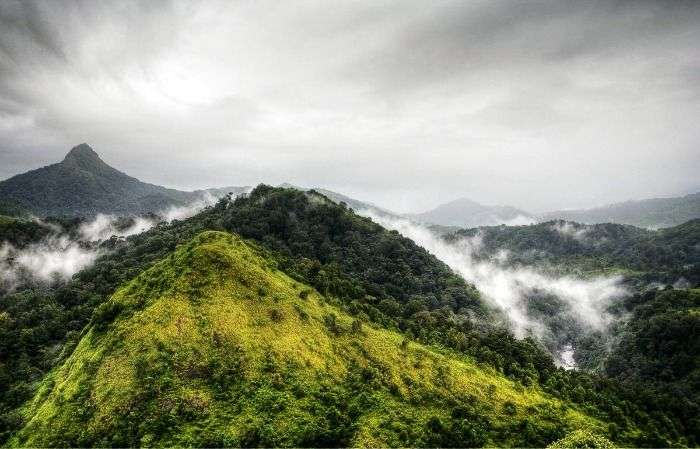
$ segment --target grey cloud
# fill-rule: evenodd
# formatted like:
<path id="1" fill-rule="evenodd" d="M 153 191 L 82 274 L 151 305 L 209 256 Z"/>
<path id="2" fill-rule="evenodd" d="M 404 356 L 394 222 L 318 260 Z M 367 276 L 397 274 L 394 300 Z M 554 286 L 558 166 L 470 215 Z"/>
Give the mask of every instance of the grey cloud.
<path id="1" fill-rule="evenodd" d="M 360 2 L 285 2 L 169 1 L 155 2 L 29 1 L 0 3 L 0 178 L 58 160 L 75 143 L 87 141 L 109 162 L 147 181 L 188 189 L 219 185 L 291 182 L 342 190 L 385 205 L 416 210 L 463 195 L 487 203 L 509 203 L 527 209 L 578 207 L 645 196 L 672 194 L 692 187 L 700 164 L 696 118 L 700 113 L 699 53 L 700 7 L 695 2 L 391 1 Z"/>

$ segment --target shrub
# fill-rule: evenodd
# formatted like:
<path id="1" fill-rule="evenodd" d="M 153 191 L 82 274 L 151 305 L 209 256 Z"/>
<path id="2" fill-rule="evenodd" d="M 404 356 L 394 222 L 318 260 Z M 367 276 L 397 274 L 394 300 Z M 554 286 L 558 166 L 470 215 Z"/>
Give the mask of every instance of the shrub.
<path id="1" fill-rule="evenodd" d="M 307 299 L 312 290 L 309 289 L 304 289 L 299 293 L 299 297 L 302 299 Z"/>
<path id="2" fill-rule="evenodd" d="M 283 314 L 280 310 L 275 308 L 275 309 L 270 310 L 269 314 L 271 319 L 275 322 L 281 322 L 283 318 Z"/>
<path id="3" fill-rule="evenodd" d="M 549 449 L 571 449 L 575 448 L 598 449 L 615 449 L 616 446 L 609 440 L 601 436 L 595 434 L 587 430 L 578 430 L 571 433 L 564 438 L 557 441 L 546 447 Z"/>

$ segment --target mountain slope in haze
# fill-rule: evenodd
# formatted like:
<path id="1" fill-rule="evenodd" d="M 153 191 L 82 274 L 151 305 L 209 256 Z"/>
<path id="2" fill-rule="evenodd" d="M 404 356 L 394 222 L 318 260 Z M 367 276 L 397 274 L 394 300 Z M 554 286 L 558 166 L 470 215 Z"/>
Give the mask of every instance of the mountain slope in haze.
<path id="1" fill-rule="evenodd" d="M 667 198 L 658 198 L 618 203 L 596 208 L 581 210 L 559 211 L 549 212 L 542 217 L 543 222 L 555 219 L 561 219 L 589 224 L 600 223 L 617 223 L 649 228 L 658 228 L 675 226 L 696 218 L 700 218 L 700 192 L 681 197 Z"/>
<path id="2" fill-rule="evenodd" d="M 388 210 L 375 205 L 371 203 L 355 199 L 339 193 L 325 189 L 319 188 L 314 188 L 315 191 L 327 197 L 338 204 L 343 203 L 357 212 L 371 211 L 372 213 L 384 216 L 400 218 L 400 214 Z"/>
<path id="3" fill-rule="evenodd" d="M 487 226 L 503 224 L 518 225 L 529 224 L 534 221 L 531 214 L 510 206 L 493 206 L 483 205 L 466 198 L 462 198 L 441 205 L 429 211 L 417 214 L 410 215 L 409 217 L 417 221 L 444 226 L 455 226 L 468 228 L 482 226 Z"/>
<path id="4" fill-rule="evenodd" d="M 298 190 L 304 192 L 314 191 L 324 196 L 336 204 L 344 203 L 348 207 L 359 213 L 367 211 L 377 215 L 398 219 L 403 218 L 400 214 L 393 212 L 365 201 L 359 200 L 337 192 L 321 188 L 304 188 L 288 183 L 282 183 L 278 187 Z"/>
<path id="5" fill-rule="evenodd" d="M 679 281 L 693 285 L 700 285 L 700 218 L 673 227 L 656 230 L 643 229 L 630 225 L 607 223 L 588 225 L 560 220 L 525 226 L 497 226 L 461 230 L 448 236 L 448 240 L 479 237 L 479 253 L 475 256 L 490 258 L 502 252 L 508 265 L 535 266 L 560 270 L 586 276 L 610 273 L 620 273 L 631 279 L 636 279 L 643 285 L 653 282 L 673 284 Z"/>
<path id="6" fill-rule="evenodd" d="M 470 447 L 488 445 L 541 447 L 580 428 L 607 436 L 607 426 L 567 403 L 544 394 L 537 388 L 525 388 L 456 354 L 407 341 L 403 336 L 351 317 L 318 293 L 278 271 L 273 257 L 230 233 L 204 232 L 118 290 L 108 302 L 99 307 L 71 356 L 44 380 L 35 398 L 22 410 L 27 424 L 9 441 L 9 446 L 116 447 L 153 446 L 244 447 L 256 446 L 375 447 L 439 446 Z"/>
<path id="7" fill-rule="evenodd" d="M 0 201 L 25 209 L 38 216 L 93 216 L 100 213 L 124 216 L 158 212 L 173 206 L 184 206 L 192 202 L 203 199 L 207 191 L 186 192 L 142 182 L 113 168 L 100 159 L 99 155 L 87 144 L 80 144 L 72 149 L 61 162 L 20 174 L 0 182 Z"/>

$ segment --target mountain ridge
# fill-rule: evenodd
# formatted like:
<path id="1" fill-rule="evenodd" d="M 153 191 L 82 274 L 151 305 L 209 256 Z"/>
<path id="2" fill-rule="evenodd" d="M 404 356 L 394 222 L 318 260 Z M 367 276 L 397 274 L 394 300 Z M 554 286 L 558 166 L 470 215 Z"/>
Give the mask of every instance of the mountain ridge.
<path id="1" fill-rule="evenodd" d="M 665 197 L 626 201 L 593 208 L 583 209 L 554 211 L 543 214 L 540 221 L 548 221 L 554 219 L 562 219 L 586 224 L 607 223 L 629 224 L 640 227 L 653 228 L 672 227 L 700 217 L 700 192 L 675 197 Z"/>
<path id="2" fill-rule="evenodd" d="M 444 226 L 454 226 L 466 228 L 505 224 L 528 224 L 534 221 L 532 214 L 512 206 L 490 205 L 485 205 L 464 197 L 437 206 L 430 210 L 415 214 L 406 214 L 410 218 L 419 221 Z"/>
<path id="3" fill-rule="evenodd" d="M 188 192 L 164 187 L 141 181 L 108 165 L 88 144 L 83 143 L 71 148 L 62 161 L 19 174 L 0 182 L 0 201 L 20 210 L 25 210 L 40 217 L 49 216 L 94 216 L 100 213 L 129 216 L 160 212 L 170 207 L 182 207 L 204 198 L 209 191 L 221 197 L 220 189 L 203 190 Z M 229 188 L 225 190 L 235 189 L 233 193 L 242 193 L 246 188 Z"/>

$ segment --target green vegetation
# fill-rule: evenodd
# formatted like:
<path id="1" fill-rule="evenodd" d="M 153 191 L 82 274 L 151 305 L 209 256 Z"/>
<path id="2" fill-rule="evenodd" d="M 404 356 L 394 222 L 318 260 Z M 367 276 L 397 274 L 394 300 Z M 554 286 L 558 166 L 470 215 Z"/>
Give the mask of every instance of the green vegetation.
<path id="1" fill-rule="evenodd" d="M 29 438 L 27 418 L 44 419 L 35 407 L 48 403 L 52 380 L 83 353 L 75 347 L 99 349 L 120 324 L 136 318 L 140 305 L 121 305 L 115 298 L 137 298 L 128 293 L 128 285 L 140 285 L 144 270 L 164 264 L 175 268 L 172 252 L 206 230 L 233 232 L 259 245 L 254 252 L 275 276 L 287 276 L 294 290 L 290 296 L 270 285 L 250 283 L 246 288 L 245 304 L 266 304 L 254 314 L 260 322 L 281 327 L 297 319 L 332 336 L 336 352 L 347 351 L 352 357 L 343 361 L 349 374 L 313 383 L 318 390 L 315 404 L 336 403 L 337 413 L 318 408 L 319 419 L 338 431 L 314 441 L 289 440 L 305 445 L 326 445 L 335 442 L 363 441 L 354 433 L 360 424 L 345 406 L 360 394 L 351 385 L 372 383 L 350 364 L 358 350 L 351 339 L 380 332 L 404 351 L 420 347 L 507 383 L 486 387 L 486 394 L 497 395 L 505 387 L 580 411 L 596 432 L 627 445 L 660 447 L 698 444 L 697 422 L 670 403 L 669 398 L 639 383 L 624 382 L 582 372 L 567 372 L 555 367 L 550 356 L 532 339 L 517 340 L 506 330 L 489 325 L 493 313 L 484 306 L 477 291 L 423 249 L 394 232 L 390 232 L 317 193 L 260 186 L 249 195 L 235 200 L 226 198 L 192 218 L 157 227 L 139 235 L 102 243 L 109 252 L 66 284 L 56 287 L 24 287 L 0 298 L 0 442 L 24 428 L 23 438 Z M 478 435 L 474 441 L 540 446 L 561 438 L 573 430 L 541 410 L 527 411 L 532 404 L 516 398 L 488 401 L 474 389 L 467 390 L 478 399 L 464 406 L 464 396 L 447 409 L 418 415 L 386 406 L 370 419 L 372 434 L 381 435 L 397 421 L 406 432 L 394 444 L 453 445 L 455 435 Z M 151 408 L 133 412 L 144 421 L 165 419 L 159 439 L 174 442 L 166 416 L 155 412 L 164 410 L 146 400 Z M 194 277 L 189 287 L 181 276 L 171 290 L 208 292 L 211 270 Z M 230 443 L 270 443 L 272 424 L 264 432 L 256 423 L 256 431 L 241 441 L 233 432 Z M 152 374 L 175 382 L 177 370 L 165 369 Z M 392 396 L 382 396 L 382 404 L 397 400 L 390 383 L 380 383 Z M 245 394 L 266 390 L 268 383 L 251 383 Z M 149 286 L 169 294 L 169 281 Z M 196 360 L 211 361 L 210 355 L 197 353 Z M 92 376 L 81 391 L 93 391 Z M 284 373 L 281 384 L 295 385 Z M 529 413 L 535 413 L 529 422 L 518 421 Z M 388 357 L 395 353 L 395 346 L 385 347 Z M 196 382 L 213 383 L 205 374 Z M 147 400 L 152 390 L 139 390 Z M 427 428 L 434 437 L 415 431 Z M 367 404 L 357 402 L 356 408 L 363 411 Z M 220 288 L 233 288 L 226 279 Z M 205 428 L 193 427 L 184 436 Z M 231 412 L 226 417 L 233 422 L 237 415 Z M 20 407 L 34 396 L 34 403 Z M 519 418 L 496 417 L 498 413 Z M 490 412 L 487 404 L 498 403 Z M 450 388 L 451 395 L 462 394 Z M 212 445 L 220 440 L 215 434 Z"/>
<path id="2" fill-rule="evenodd" d="M 624 307 L 633 314 L 618 331 L 616 337 L 620 341 L 606 360 L 605 371 L 608 376 L 619 380 L 629 387 L 652 393 L 651 399 L 688 424 L 688 428 L 694 433 L 696 441 L 700 439 L 700 289 L 685 289 L 681 290 L 651 291 L 629 298 Z"/>
<path id="3" fill-rule="evenodd" d="M 566 437 L 546 447 L 550 449 L 615 449 L 615 445 L 605 438 L 584 430 L 577 430 Z"/>
<path id="4" fill-rule="evenodd" d="M 98 307 L 72 355 L 43 381 L 35 398 L 25 407 L 26 425 L 10 442 L 11 446 L 144 446 L 156 445 L 235 446 L 479 446 L 484 445 L 543 446 L 578 428 L 606 432 L 605 425 L 534 387 L 526 388 L 451 351 L 441 351 L 405 340 L 400 334 L 369 325 L 359 326 L 330 300 L 312 291 L 303 300 L 298 293 L 309 289 L 276 269 L 271 256 L 230 234 L 206 231 L 119 289 L 109 301 Z"/>
<path id="5" fill-rule="evenodd" d="M 10 217 L 24 217 L 28 215 L 28 211 L 24 208 L 15 202 L 4 199 L 0 200 L 0 215 Z"/>
<path id="6" fill-rule="evenodd" d="M 566 271 L 584 275 L 619 273 L 624 274 L 641 285 L 653 282 L 673 283 L 682 278 L 692 285 L 700 284 L 700 248 L 697 244 L 700 240 L 700 218 L 671 228 L 654 231 L 646 230 L 627 225 L 607 224 L 586 225 L 561 221 L 554 221 L 528 226 L 509 227 L 505 226 L 489 227 L 459 231 L 446 238 L 451 239 L 480 235 L 482 239 L 482 257 L 490 257 L 502 250 L 509 251 L 509 264 L 536 266 L 555 271 Z"/>
<path id="7" fill-rule="evenodd" d="M 54 232 L 51 225 L 56 223 L 49 223 L 39 222 L 35 220 L 11 217 L 4 216 L 0 215 L 0 243 L 5 242 L 11 243 L 14 247 L 23 247 L 30 243 L 34 243 L 50 235 Z"/>

